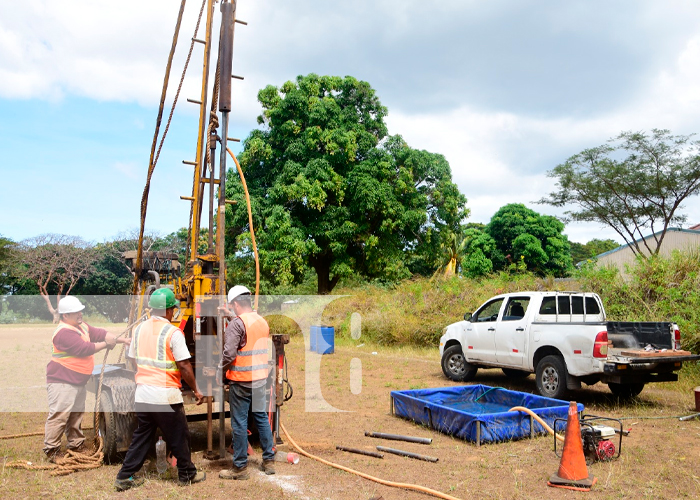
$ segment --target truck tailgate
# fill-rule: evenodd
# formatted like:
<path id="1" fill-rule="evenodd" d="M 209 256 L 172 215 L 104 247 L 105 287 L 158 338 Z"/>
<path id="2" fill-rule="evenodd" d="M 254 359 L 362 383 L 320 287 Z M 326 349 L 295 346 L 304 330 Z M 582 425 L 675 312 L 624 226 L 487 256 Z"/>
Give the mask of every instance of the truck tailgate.
<path id="1" fill-rule="evenodd" d="M 607 362 L 631 364 L 648 363 L 683 362 L 684 361 L 695 361 L 700 360 L 700 355 L 694 355 L 688 351 L 674 351 L 670 350 L 665 352 L 649 352 L 641 350 L 637 352 L 624 349 L 609 349 Z"/>

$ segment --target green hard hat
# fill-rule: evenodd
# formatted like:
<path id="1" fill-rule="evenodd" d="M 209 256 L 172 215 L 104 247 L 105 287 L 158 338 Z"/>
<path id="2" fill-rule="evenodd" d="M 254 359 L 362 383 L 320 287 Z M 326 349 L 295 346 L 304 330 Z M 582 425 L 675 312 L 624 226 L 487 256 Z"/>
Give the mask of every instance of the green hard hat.
<path id="1" fill-rule="evenodd" d="M 177 305 L 177 300 L 174 293 L 171 289 L 167 288 L 161 288 L 156 290 L 151 294 L 148 305 L 154 309 L 168 309 Z"/>

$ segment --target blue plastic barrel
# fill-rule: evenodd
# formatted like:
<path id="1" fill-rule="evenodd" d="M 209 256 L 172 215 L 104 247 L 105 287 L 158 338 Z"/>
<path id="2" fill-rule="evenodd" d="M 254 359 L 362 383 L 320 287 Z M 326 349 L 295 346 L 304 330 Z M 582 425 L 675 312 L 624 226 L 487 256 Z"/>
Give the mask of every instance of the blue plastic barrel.
<path id="1" fill-rule="evenodd" d="M 315 352 L 316 352 L 317 340 L 318 337 L 320 337 L 320 333 L 319 331 L 321 327 L 319 326 L 311 326 L 310 329 L 310 351 Z"/>
<path id="2" fill-rule="evenodd" d="M 334 327 L 330 326 L 322 326 L 318 328 L 316 342 L 316 351 L 320 354 L 334 354 Z"/>

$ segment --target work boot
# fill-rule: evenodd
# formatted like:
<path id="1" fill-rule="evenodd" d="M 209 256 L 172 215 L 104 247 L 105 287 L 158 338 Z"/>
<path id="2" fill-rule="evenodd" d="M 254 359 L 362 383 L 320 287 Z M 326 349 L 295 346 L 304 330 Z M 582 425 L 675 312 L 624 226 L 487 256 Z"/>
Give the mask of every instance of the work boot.
<path id="1" fill-rule="evenodd" d="M 47 452 L 46 453 L 49 463 L 55 463 L 60 459 L 64 458 L 65 456 L 65 452 L 61 451 L 60 448 L 59 449 L 51 450 Z"/>
<path id="2" fill-rule="evenodd" d="M 199 471 L 193 477 L 186 481 L 179 480 L 179 484 L 182 486 L 186 486 L 192 484 L 198 483 L 203 481 L 206 480 L 206 473 L 201 471 Z"/>
<path id="3" fill-rule="evenodd" d="M 249 473 L 247 469 L 247 465 L 240 468 L 234 465 L 231 469 L 227 469 L 219 471 L 219 478 L 223 479 L 242 480 L 246 480 L 250 477 Z"/>
<path id="4" fill-rule="evenodd" d="M 94 450 L 90 447 L 84 443 L 81 444 L 81 445 L 75 448 L 69 448 L 69 451 L 73 451 L 72 452 L 86 455 L 91 454 Z"/>
<path id="5" fill-rule="evenodd" d="M 117 491 L 123 491 L 143 485 L 145 481 L 143 477 L 135 478 L 132 476 L 127 479 L 115 479 L 115 487 Z"/>
<path id="6" fill-rule="evenodd" d="M 263 460 L 260 469 L 262 471 L 267 475 L 273 475 L 276 473 L 275 468 L 274 462 L 273 458 L 268 460 Z"/>

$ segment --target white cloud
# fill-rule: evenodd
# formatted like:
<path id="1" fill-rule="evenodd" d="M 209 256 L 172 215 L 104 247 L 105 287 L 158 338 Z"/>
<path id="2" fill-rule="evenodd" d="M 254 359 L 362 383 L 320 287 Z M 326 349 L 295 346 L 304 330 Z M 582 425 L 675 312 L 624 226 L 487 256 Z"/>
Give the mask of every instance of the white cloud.
<path id="1" fill-rule="evenodd" d="M 142 168 L 134 162 L 123 162 L 117 161 L 113 163 L 113 168 L 127 177 L 131 179 L 137 180 L 141 180 L 143 177 L 142 172 Z"/>
<path id="2" fill-rule="evenodd" d="M 0 98 L 59 98 L 67 93 L 102 100 L 131 101 L 152 105 L 158 98 L 177 13 L 173 3 L 163 0 L 107 2 L 30 0 L 22 2 L 5 2 L 0 8 Z M 191 2 L 186 12 L 178 46 L 178 61 L 181 68 L 196 20 L 195 2 Z M 191 67 L 201 66 L 201 46 L 197 45 L 199 62 Z"/>
<path id="3" fill-rule="evenodd" d="M 305 0 L 292 3 L 285 0 L 238 1 L 238 17 L 249 22 L 249 26 L 236 25 L 234 72 L 246 78 L 233 84 L 232 134 L 245 138 L 261 109 L 256 97 L 258 90 L 307 73 L 350 75 L 369 81 L 390 111 L 387 121 L 392 134 L 402 134 L 410 146 L 444 154 L 452 166 L 454 179 L 468 198 L 473 220 L 486 222 L 501 205 L 517 201 L 554 215 L 552 207 L 532 205 L 554 187 L 544 173 L 583 148 L 600 145 L 623 130 L 671 129 L 675 133 L 700 132 L 700 5 L 670 0 L 662 4 L 639 0 L 567 2 L 556 4 L 535 0 L 514 3 L 500 0 L 490 2 L 443 0 L 428 8 L 416 0 L 360 0 L 350 4 Z M 150 107 L 157 106 L 179 2 L 164 0 L 101 2 L 82 0 L 0 2 L 0 100 L 31 99 L 59 100 L 70 95 L 101 101 L 134 102 Z M 201 2 L 190 0 L 187 5 L 170 82 L 168 106 L 179 80 Z M 203 46 L 196 43 L 178 107 L 186 119 L 196 120 L 197 107 L 185 102 L 187 97 L 199 98 Z M 116 161 L 112 168 L 133 180 L 143 175 L 134 163 Z M 572 235 L 600 234 L 598 227 L 571 225 L 566 230 Z M 700 222 L 700 204 L 692 200 L 688 205 L 689 222 Z M 137 120 L 132 125 L 150 134 L 152 123 Z M 216 45 L 212 51 L 212 66 L 216 60 Z M 198 35 L 203 37 L 204 19 Z M 218 6 L 214 26 L 218 26 Z"/>

